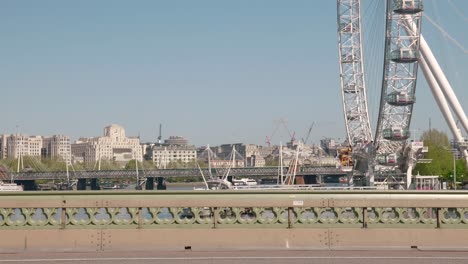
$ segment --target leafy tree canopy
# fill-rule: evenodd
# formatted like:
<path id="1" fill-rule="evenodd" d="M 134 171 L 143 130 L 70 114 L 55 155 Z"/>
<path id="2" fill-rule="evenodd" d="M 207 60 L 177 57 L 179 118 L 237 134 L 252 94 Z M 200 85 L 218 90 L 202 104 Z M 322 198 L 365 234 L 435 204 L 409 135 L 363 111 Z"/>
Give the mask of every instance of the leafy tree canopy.
<path id="1" fill-rule="evenodd" d="M 426 159 L 432 159 L 432 162 L 427 164 L 417 164 L 412 174 L 431 175 L 438 175 L 449 181 L 453 181 L 454 167 L 453 163 L 454 161 L 454 157 L 448 137 L 446 134 L 435 129 L 427 130 L 422 134 L 421 139 L 428 148 L 428 152 L 426 155 Z M 461 177 L 466 175 L 466 165 L 464 160 L 456 160 L 456 165 L 457 181 L 463 180 Z"/>

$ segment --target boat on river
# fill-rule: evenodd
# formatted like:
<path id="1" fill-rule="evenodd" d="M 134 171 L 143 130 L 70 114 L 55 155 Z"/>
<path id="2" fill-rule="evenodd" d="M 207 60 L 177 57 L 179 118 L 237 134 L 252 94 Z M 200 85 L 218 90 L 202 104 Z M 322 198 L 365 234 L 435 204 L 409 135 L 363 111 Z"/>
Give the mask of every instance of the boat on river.
<path id="1" fill-rule="evenodd" d="M 247 178 L 243 178 L 239 179 L 232 179 L 232 185 L 237 186 L 251 186 L 256 185 L 258 184 L 256 180 L 255 179 Z"/>
<path id="2" fill-rule="evenodd" d="M 16 183 L 6 183 L 2 181 L 0 181 L 0 191 L 24 191 L 23 186 L 15 184 Z"/>

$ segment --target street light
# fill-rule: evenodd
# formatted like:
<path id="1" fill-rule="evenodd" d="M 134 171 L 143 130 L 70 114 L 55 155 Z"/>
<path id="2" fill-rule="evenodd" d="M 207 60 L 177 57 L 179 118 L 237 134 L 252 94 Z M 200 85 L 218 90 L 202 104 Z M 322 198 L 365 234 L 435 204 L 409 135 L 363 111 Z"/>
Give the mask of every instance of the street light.
<path id="1" fill-rule="evenodd" d="M 449 149 L 447 147 L 443 147 L 447 150 L 448 150 L 452 152 L 453 160 L 453 168 L 454 172 L 453 173 L 454 189 L 455 190 L 457 189 L 456 176 L 456 155 L 455 157 L 457 149 L 453 148 Z"/>
<path id="2" fill-rule="evenodd" d="M 454 174 L 454 190 L 457 190 L 456 173 L 456 165 L 455 152 L 453 152 L 453 158 Z"/>

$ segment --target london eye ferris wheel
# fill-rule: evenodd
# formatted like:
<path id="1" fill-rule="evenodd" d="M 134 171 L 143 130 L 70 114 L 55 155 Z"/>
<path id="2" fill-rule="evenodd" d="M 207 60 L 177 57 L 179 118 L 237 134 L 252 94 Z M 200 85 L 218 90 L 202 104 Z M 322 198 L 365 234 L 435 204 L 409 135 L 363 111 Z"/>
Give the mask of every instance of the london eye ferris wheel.
<path id="1" fill-rule="evenodd" d="M 422 0 L 387 0 L 384 60 L 379 112 L 376 130 L 374 134 L 370 124 L 363 61 L 361 19 L 361 0 L 337 0 L 338 26 L 338 37 L 341 89 L 344 116 L 348 142 L 353 149 L 354 169 L 368 173 L 368 180 L 373 183 L 373 171 L 393 171 L 402 164 L 403 153 L 406 142 L 410 135 L 410 125 L 413 107 L 416 101 L 415 95 L 418 67 L 418 60 L 420 56 L 420 30 L 423 7 Z"/>

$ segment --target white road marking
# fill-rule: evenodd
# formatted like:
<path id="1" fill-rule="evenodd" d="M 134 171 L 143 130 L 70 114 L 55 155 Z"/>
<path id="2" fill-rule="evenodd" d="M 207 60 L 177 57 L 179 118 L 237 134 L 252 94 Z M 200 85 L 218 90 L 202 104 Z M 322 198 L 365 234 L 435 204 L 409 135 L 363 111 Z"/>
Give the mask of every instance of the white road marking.
<path id="1" fill-rule="evenodd" d="M 264 260 L 269 259 L 273 260 L 278 259 L 336 259 L 372 259 L 376 260 L 381 259 L 412 259 L 423 260 L 427 259 L 436 260 L 468 260 L 468 256 L 466 257 L 449 257 L 451 256 L 443 257 L 430 256 L 426 257 L 422 256 L 418 257 L 418 256 L 413 257 L 409 256 L 397 257 L 393 256 L 383 257 L 359 257 L 345 256 L 341 257 L 337 256 L 333 257 L 321 256 L 285 257 L 253 257 L 242 257 L 234 256 L 232 257 L 145 257 L 123 258 L 57 258 L 27 259 L 18 259 L 0 260 L 0 262 L 42 262 L 49 261 L 47 262 L 68 261 L 113 261 L 120 260 L 118 261 L 127 260 L 241 260 L 260 259 Z"/>

